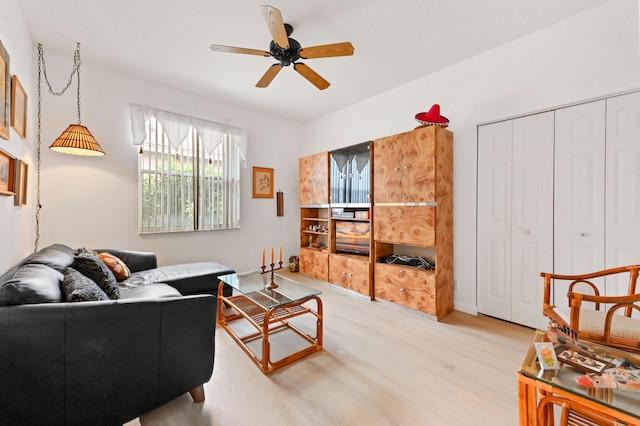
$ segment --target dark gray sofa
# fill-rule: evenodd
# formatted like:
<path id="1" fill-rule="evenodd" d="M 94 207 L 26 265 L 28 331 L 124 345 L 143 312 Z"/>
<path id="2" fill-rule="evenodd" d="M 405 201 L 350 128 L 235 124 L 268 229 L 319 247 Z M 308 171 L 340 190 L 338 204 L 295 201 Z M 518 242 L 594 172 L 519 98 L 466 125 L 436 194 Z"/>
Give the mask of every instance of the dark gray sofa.
<path id="1" fill-rule="evenodd" d="M 211 379 L 214 362 L 215 344 L 217 276 L 235 271 L 216 262 L 208 262 L 158 267 L 155 254 L 120 250 L 106 250 L 121 259 L 131 269 L 131 277 L 119 284 L 120 298 L 116 300 L 77 302 L 63 302 L 61 287 L 64 270 L 73 263 L 77 251 L 61 244 L 55 244 L 29 256 L 0 277 L 0 425 L 118 425 L 137 417 L 187 392 L 199 403 L 205 398 L 202 385 Z"/>

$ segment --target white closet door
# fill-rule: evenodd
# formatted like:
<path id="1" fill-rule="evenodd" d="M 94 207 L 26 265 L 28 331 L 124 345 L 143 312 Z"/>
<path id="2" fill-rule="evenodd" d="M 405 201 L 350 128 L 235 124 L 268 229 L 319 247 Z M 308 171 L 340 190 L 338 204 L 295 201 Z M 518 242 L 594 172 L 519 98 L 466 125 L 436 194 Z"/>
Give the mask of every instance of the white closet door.
<path id="1" fill-rule="evenodd" d="M 555 155 L 555 199 L 554 272 L 558 274 L 583 274 L 604 269 L 605 265 L 604 257 L 605 169 L 605 101 L 602 100 L 556 110 Z M 554 299 L 558 309 L 568 314 L 567 293 L 568 283 L 555 282 L 554 287 Z M 604 280 L 594 280 L 600 291 L 604 294 Z"/>
<path id="2" fill-rule="evenodd" d="M 606 194 L 606 224 L 607 228 L 606 245 L 606 267 L 610 268 L 632 264 L 640 264 L 640 92 L 607 99 L 607 103 Z M 606 283 L 606 295 L 626 294 L 628 285 L 628 279 L 608 279 Z"/>
<path id="3" fill-rule="evenodd" d="M 545 328 L 548 322 L 542 314 L 543 288 L 540 272 L 553 270 L 553 182 L 554 118 L 551 112 L 524 117 L 513 121 L 512 224 L 512 321 L 521 324 L 536 328 Z"/>
<path id="4" fill-rule="evenodd" d="M 477 194 L 478 198 L 477 233 L 477 297 L 478 311 L 484 314 L 511 321 L 511 234 L 512 152 L 512 121 L 506 121 L 478 127 L 478 165 Z"/>

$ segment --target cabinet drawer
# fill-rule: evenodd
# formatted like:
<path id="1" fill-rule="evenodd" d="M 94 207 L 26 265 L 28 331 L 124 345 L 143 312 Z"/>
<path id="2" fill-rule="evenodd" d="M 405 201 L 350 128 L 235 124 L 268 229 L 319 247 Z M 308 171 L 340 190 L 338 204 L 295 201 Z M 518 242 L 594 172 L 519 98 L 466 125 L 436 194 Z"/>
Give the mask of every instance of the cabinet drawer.
<path id="1" fill-rule="evenodd" d="M 435 272 L 408 267 L 376 263 L 374 272 L 375 280 L 375 297 L 403 305 L 410 308 L 422 311 L 431 315 L 436 315 L 436 305 Z"/>
<path id="2" fill-rule="evenodd" d="M 328 252 L 321 252 L 313 250 L 301 248 L 300 253 L 300 272 L 321 280 L 328 281 Z"/>
<path id="3" fill-rule="evenodd" d="M 374 239 L 378 241 L 399 244 L 430 247 L 435 245 L 435 230 L 436 210 L 436 206 L 374 206 Z"/>

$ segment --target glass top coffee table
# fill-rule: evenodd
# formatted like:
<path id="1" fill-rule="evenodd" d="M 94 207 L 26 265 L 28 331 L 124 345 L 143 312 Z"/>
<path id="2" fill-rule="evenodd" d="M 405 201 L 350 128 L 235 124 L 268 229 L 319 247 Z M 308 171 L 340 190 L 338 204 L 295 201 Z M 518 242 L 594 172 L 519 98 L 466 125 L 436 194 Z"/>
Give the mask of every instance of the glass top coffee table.
<path id="1" fill-rule="evenodd" d="M 265 374 L 322 349 L 322 302 L 319 296 L 321 291 L 276 274 L 273 279 L 277 288 L 267 289 L 272 287 L 270 274 L 254 273 L 242 276 L 231 274 L 220 276 L 219 280 L 233 288 L 233 295 L 223 296 L 223 285 L 219 285 L 218 298 L 218 322 L 242 348 L 261 370 Z M 271 344 L 277 338 L 278 352 L 289 349 L 289 353 L 278 359 L 273 354 Z M 315 310 L 305 305 L 315 303 Z"/>

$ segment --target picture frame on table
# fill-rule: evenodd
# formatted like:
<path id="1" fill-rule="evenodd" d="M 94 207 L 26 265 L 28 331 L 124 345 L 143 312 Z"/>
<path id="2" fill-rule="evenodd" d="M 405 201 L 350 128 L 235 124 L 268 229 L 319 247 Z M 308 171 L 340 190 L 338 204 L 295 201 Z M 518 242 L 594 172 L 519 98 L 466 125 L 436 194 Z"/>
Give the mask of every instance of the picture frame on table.
<path id="1" fill-rule="evenodd" d="M 17 76 L 13 75 L 11 79 L 11 125 L 21 138 L 25 140 L 26 134 L 27 104 L 27 95 Z"/>
<path id="2" fill-rule="evenodd" d="M 555 350 L 558 359 L 561 363 L 570 365 L 577 370 L 586 373 L 602 373 L 604 370 L 613 366 L 613 364 L 608 361 L 599 358 L 595 355 L 575 348 L 567 345 L 556 345 Z"/>
<path id="3" fill-rule="evenodd" d="M 10 98 L 11 88 L 10 67 L 9 69 L 10 60 L 9 56 L 1 40 L 0 43 L 0 137 L 8 140 L 10 137 L 9 127 L 10 129 Z"/>
<path id="4" fill-rule="evenodd" d="M 5 152 L 0 150 L 0 195 L 15 195 L 15 169 L 16 159 Z"/>
<path id="5" fill-rule="evenodd" d="M 274 198 L 274 169 L 270 168 L 257 167 L 253 167 L 253 198 Z"/>
<path id="6" fill-rule="evenodd" d="M 26 206 L 27 202 L 27 191 L 28 169 L 28 164 L 21 160 L 16 160 L 15 171 L 14 205 L 19 206 Z"/>

